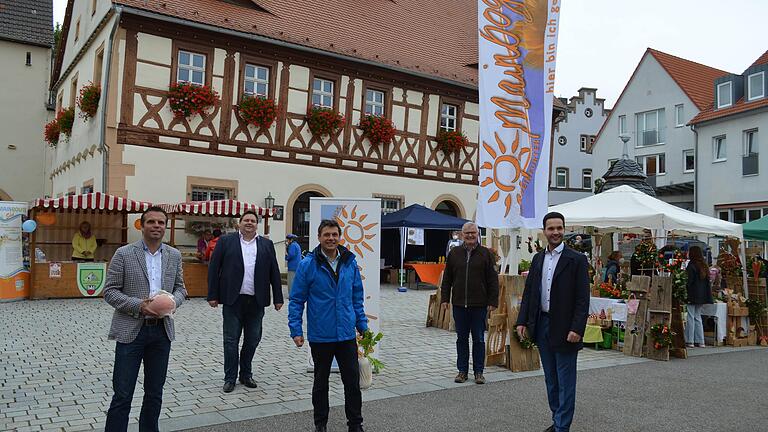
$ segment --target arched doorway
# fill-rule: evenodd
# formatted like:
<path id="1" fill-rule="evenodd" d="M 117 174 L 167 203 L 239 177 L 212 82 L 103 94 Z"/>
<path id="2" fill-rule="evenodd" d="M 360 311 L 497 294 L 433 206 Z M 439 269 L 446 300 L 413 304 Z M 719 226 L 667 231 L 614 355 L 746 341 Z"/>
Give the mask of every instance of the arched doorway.
<path id="1" fill-rule="evenodd" d="M 451 201 L 443 200 L 434 208 L 436 212 L 455 217 L 459 217 L 459 212 L 456 204 Z"/>
<path id="2" fill-rule="evenodd" d="M 302 250 L 308 250 L 309 246 L 309 237 L 311 234 L 310 219 L 310 198 L 315 197 L 324 197 L 324 195 L 315 191 L 307 191 L 300 194 L 293 205 L 292 218 L 292 233 L 296 235 L 299 238 L 297 240 Z"/>

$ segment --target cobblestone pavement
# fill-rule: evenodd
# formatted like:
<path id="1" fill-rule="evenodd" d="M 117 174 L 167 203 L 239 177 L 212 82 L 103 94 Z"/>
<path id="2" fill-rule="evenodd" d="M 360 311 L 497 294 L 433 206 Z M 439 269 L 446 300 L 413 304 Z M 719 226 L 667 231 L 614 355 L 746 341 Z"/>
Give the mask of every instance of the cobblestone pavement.
<path id="1" fill-rule="evenodd" d="M 102 428 L 111 395 L 111 379 L 114 356 L 114 342 L 106 339 L 113 309 L 101 299 L 71 299 L 0 303 L 0 359 L 0 430 L 36 431 L 41 430 L 79 431 Z M 161 427 L 165 430 L 176 430 L 301 411 L 311 409 L 311 374 L 306 372 L 307 352 L 294 346 L 288 335 L 286 309 L 280 312 L 268 308 L 264 321 L 264 335 L 254 360 L 254 378 L 259 384 L 258 389 L 248 389 L 240 385 L 230 394 L 222 394 L 223 364 L 221 309 L 211 309 L 203 299 L 190 299 L 180 308 L 176 317 L 177 339 L 173 344 L 161 415 Z M 429 291 L 398 292 L 394 287 L 384 285 L 381 292 L 384 340 L 381 345 L 381 359 L 387 364 L 382 373 L 374 377 L 374 387 L 364 392 L 364 400 L 373 400 L 455 387 L 455 337 L 453 333 L 424 326 Z M 615 351 L 584 350 L 579 357 L 580 370 L 641 362 L 647 360 L 627 357 Z M 485 372 L 489 382 L 539 375 L 540 372 L 514 373 L 499 367 L 488 367 Z M 339 376 L 333 375 L 331 382 L 331 405 L 343 404 L 343 389 Z M 131 414 L 131 427 L 135 429 L 143 394 L 140 374 Z"/>

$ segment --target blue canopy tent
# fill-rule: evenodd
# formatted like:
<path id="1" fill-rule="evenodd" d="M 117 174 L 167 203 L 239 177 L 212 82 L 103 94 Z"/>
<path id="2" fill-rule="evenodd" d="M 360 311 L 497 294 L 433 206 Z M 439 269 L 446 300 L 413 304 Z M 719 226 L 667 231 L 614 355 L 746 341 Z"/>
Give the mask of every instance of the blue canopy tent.
<path id="1" fill-rule="evenodd" d="M 417 204 L 414 204 L 395 212 L 383 215 L 381 221 L 381 229 L 398 229 L 400 236 L 400 272 L 401 276 L 400 281 L 401 288 L 403 288 L 402 283 L 403 264 L 407 242 L 407 237 L 406 233 L 408 228 L 415 228 L 427 230 L 442 230 L 446 231 L 461 230 L 462 227 L 468 220 L 440 213 L 425 207 Z"/>

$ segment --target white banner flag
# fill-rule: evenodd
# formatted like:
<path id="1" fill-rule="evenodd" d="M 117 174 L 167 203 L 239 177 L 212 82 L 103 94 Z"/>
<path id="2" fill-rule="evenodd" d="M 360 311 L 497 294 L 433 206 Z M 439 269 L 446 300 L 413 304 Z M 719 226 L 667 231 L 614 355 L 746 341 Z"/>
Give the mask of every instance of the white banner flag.
<path id="1" fill-rule="evenodd" d="M 479 0 L 478 14 L 479 44 L 480 158 L 477 222 L 482 226 L 493 228 L 538 228 L 547 209 L 552 111 L 560 0 Z"/>

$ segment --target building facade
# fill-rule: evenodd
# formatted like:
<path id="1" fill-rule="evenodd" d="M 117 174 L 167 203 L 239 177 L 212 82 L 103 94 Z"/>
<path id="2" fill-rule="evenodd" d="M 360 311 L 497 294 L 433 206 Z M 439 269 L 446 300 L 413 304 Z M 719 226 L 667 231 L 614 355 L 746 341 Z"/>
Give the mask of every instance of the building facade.
<path id="1" fill-rule="evenodd" d="M 696 151 L 698 162 L 697 182 L 700 186 L 696 195 L 697 205 L 700 213 L 741 224 L 768 216 L 768 152 L 765 145 L 768 134 L 768 93 L 766 87 L 768 76 L 768 50 L 741 74 L 725 74 L 712 82 L 710 88 L 713 98 L 713 105 L 692 119 L 690 123 L 696 133 Z"/>
<path id="2" fill-rule="evenodd" d="M 385 212 L 416 203 L 469 219 L 474 218 L 477 184 L 478 122 L 476 44 L 465 47 L 467 55 L 440 56 L 441 48 L 429 38 L 402 49 L 375 45 L 375 37 L 306 34 L 312 28 L 296 23 L 292 28 L 276 17 L 292 14 L 310 22 L 320 5 L 309 2 L 287 2 L 271 6 L 268 13 L 258 3 L 223 2 L 216 14 L 206 11 L 202 2 L 169 2 L 159 6 L 133 0 L 120 5 L 102 1 L 69 1 L 62 58 L 54 71 L 57 108 L 73 106 L 78 90 L 87 82 L 99 83 L 103 89 L 97 117 L 87 121 L 76 120 L 71 139 L 57 146 L 51 179 L 54 196 L 93 190 L 155 202 L 174 202 L 231 198 L 263 205 L 268 195 L 284 208 L 284 219 L 270 222 L 273 239 L 293 231 L 305 241 L 313 234 L 307 223 L 310 197 L 381 197 Z M 203 115 L 175 118 L 169 106 L 168 87 L 181 81 L 213 87 L 221 102 Z M 273 98 L 278 106 L 277 119 L 269 129 L 258 129 L 244 121 L 236 108 L 246 94 Z M 307 124 L 307 110 L 318 104 L 345 115 L 345 126 L 333 136 L 313 136 Z M 391 142 L 372 146 L 358 126 L 362 116 L 371 113 L 391 118 L 397 133 Z M 437 149 L 436 137 L 440 130 L 463 131 L 470 144 L 454 154 Z M 475 37 L 471 17 L 457 16 L 456 44 Z M 431 6 L 421 1 L 387 5 L 395 16 L 415 8 L 424 13 Z M 339 14 L 334 23 L 350 32 L 371 30 L 351 22 L 361 17 Z M 378 29 L 390 38 L 406 30 Z M 152 8 L 167 8 L 161 14 Z M 400 25 L 411 26 L 407 18 Z"/>
<path id="3" fill-rule="evenodd" d="M 0 111 L 0 200 L 30 201 L 49 193 L 50 182 L 46 181 L 49 151 L 43 139 L 42 127 L 53 114 L 48 109 L 49 95 L 48 91 L 53 41 L 52 1 L 10 1 L 0 7 L 0 92 L 2 99 Z"/>
<path id="4" fill-rule="evenodd" d="M 604 99 L 597 98 L 597 89 L 591 88 L 581 88 L 578 95 L 571 98 L 567 103 L 567 110 L 564 118 L 554 127 L 553 134 L 554 141 L 550 173 L 549 204 L 555 205 L 580 199 L 593 194 L 593 173 L 592 150 L 597 133 L 607 117 L 610 111 L 604 108 Z"/>
<path id="5" fill-rule="evenodd" d="M 609 169 L 611 164 L 622 157 L 623 143 L 619 136 L 628 136 L 628 156 L 636 160 L 648 175 L 647 183 L 654 188 L 658 198 L 688 210 L 694 210 L 695 150 L 695 134 L 686 124 L 697 114 L 711 105 L 713 99 L 711 84 L 715 78 L 728 73 L 649 48 L 644 54 L 598 134 L 592 149 L 593 171 L 598 178 Z"/>

